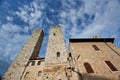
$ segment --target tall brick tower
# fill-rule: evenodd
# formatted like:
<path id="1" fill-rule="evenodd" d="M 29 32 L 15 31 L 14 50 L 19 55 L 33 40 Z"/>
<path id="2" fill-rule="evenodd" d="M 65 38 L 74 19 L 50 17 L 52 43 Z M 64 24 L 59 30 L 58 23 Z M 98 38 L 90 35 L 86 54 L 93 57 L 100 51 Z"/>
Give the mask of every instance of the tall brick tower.
<path id="1" fill-rule="evenodd" d="M 20 52 L 11 65 L 8 70 L 3 77 L 2 80 L 21 80 L 23 74 L 26 69 L 26 67 L 29 61 L 29 59 L 33 59 L 37 58 L 39 53 L 40 47 L 42 43 L 43 37 L 43 31 L 40 29 L 36 30 L 35 30 L 28 41 L 26 43 L 23 47 L 21 51 Z"/>

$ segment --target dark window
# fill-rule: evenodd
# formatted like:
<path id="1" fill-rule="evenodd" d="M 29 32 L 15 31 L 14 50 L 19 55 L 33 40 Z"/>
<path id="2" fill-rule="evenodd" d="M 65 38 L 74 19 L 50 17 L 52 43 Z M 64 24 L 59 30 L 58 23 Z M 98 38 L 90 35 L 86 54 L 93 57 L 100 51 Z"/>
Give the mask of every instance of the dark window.
<path id="1" fill-rule="evenodd" d="M 112 71 L 118 71 L 116 67 L 109 61 L 105 61 L 105 62 L 109 67 Z"/>
<path id="2" fill-rule="evenodd" d="M 72 57 L 71 54 L 72 53 L 69 53 L 69 57 Z"/>
<path id="3" fill-rule="evenodd" d="M 94 72 L 90 64 L 88 63 L 84 63 L 85 68 L 88 74 L 89 73 L 94 73 Z"/>
<path id="4" fill-rule="evenodd" d="M 60 52 L 57 52 L 57 57 L 60 57 Z"/>
<path id="5" fill-rule="evenodd" d="M 54 36 L 57 34 L 53 33 Z"/>
<path id="6" fill-rule="evenodd" d="M 98 51 L 100 50 L 96 45 L 92 45 L 95 50 Z"/>
<path id="7" fill-rule="evenodd" d="M 35 65 L 35 61 L 31 61 L 31 66 L 34 66 Z"/>
<path id="8" fill-rule="evenodd" d="M 40 65 L 41 63 L 41 61 L 38 61 L 37 65 Z"/>

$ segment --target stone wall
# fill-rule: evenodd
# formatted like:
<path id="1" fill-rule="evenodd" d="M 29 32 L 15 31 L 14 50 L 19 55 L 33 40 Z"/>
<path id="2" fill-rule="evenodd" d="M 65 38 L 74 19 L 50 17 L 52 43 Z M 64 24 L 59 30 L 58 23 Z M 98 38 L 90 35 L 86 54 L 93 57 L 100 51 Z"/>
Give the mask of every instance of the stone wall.
<path id="1" fill-rule="evenodd" d="M 43 37 L 43 31 L 40 29 L 36 30 L 35 30 L 29 39 L 23 47 L 15 59 L 11 65 L 8 70 L 3 77 L 2 80 L 21 80 L 23 74 L 26 68 L 26 66 L 30 58 L 36 58 L 38 56 L 40 47 L 42 43 Z M 30 57 L 33 56 L 35 57 Z"/>
<path id="2" fill-rule="evenodd" d="M 73 62 L 74 60 L 73 65 L 76 69 L 78 69 L 81 75 L 83 80 L 119 80 L 120 78 L 119 79 L 120 73 L 120 56 L 118 56 L 119 53 L 120 55 L 120 52 L 118 52 L 118 48 L 116 47 L 115 49 L 115 45 L 112 44 L 114 43 L 108 42 L 109 43 L 101 42 L 70 42 L 70 53 L 72 54 Z M 117 69 L 117 71 L 112 71 L 109 67 L 105 62 L 106 61 L 110 61 Z M 87 72 L 84 64 L 86 63 L 89 63 L 92 68 L 94 72 L 89 73 Z M 96 45 L 99 49 L 100 50 L 95 50 L 92 45 Z M 107 44 L 109 44 L 110 47 L 109 48 Z M 117 54 L 116 53 L 117 51 Z"/>

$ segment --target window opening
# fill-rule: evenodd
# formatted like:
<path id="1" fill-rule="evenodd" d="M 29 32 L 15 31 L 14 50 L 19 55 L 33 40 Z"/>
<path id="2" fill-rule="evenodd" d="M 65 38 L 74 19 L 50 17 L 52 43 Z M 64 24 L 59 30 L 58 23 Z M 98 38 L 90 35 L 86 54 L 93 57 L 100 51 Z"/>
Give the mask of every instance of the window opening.
<path id="1" fill-rule="evenodd" d="M 69 57 L 72 57 L 71 54 L 72 53 L 69 53 Z"/>
<path id="2" fill-rule="evenodd" d="M 94 72 L 90 64 L 88 63 L 84 63 L 85 68 L 88 74 L 89 73 L 94 73 Z"/>
<path id="3" fill-rule="evenodd" d="M 100 50 L 96 45 L 92 45 L 95 50 L 98 51 Z"/>
<path id="4" fill-rule="evenodd" d="M 34 66 L 35 65 L 35 61 L 31 61 L 31 66 Z"/>
<path id="5" fill-rule="evenodd" d="M 118 71 L 116 67 L 109 61 L 105 61 L 105 62 L 112 71 Z"/>
<path id="6" fill-rule="evenodd" d="M 53 33 L 54 36 L 57 34 Z"/>
<path id="7" fill-rule="evenodd" d="M 60 57 L 60 52 L 57 52 L 57 57 Z"/>
<path id="8" fill-rule="evenodd" d="M 41 63 L 41 61 L 38 61 L 37 65 L 40 65 Z"/>

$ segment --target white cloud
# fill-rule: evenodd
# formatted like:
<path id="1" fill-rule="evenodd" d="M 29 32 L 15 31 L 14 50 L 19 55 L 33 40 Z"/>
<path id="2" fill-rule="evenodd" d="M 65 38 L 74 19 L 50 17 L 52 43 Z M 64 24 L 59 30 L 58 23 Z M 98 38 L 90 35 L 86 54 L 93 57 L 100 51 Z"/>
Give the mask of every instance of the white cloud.
<path id="1" fill-rule="evenodd" d="M 1 31 L 2 30 L 6 32 L 20 32 L 22 28 L 17 25 L 9 23 L 5 24 L 4 23 L 1 27 Z"/>
<path id="2" fill-rule="evenodd" d="M 107 0 L 101 1 L 95 0 L 93 1 L 83 0 L 84 5 L 80 6 L 79 8 L 75 8 L 74 10 L 73 5 L 74 4 L 66 4 L 68 3 L 67 1 L 62 3 L 63 5 L 63 9 L 65 10 L 62 10 L 60 15 L 61 17 L 60 21 L 61 21 L 60 25 L 64 25 L 66 27 L 63 27 L 64 31 L 68 30 L 69 34 L 65 34 L 68 35 L 70 36 L 68 37 L 90 37 L 94 35 L 99 35 L 103 37 L 109 37 L 119 32 L 117 31 L 120 27 L 119 24 L 120 26 L 120 17 L 119 19 L 120 15 L 119 16 L 120 12 L 120 9 L 119 11 L 120 5 L 119 7 L 120 3 L 116 0 L 115 1 L 111 0 L 109 1 Z M 89 17 L 94 14 L 95 16 L 94 20 L 88 19 L 87 20 L 92 23 L 87 24 L 86 19 L 84 16 L 84 13 L 87 13 Z M 81 25 L 77 25 L 77 21 L 80 17 L 81 21 Z M 81 29 L 84 28 L 84 30 Z"/>
<path id="3" fill-rule="evenodd" d="M 13 17 L 7 16 L 6 19 L 11 22 L 13 21 Z"/>
<path id="4" fill-rule="evenodd" d="M 22 20 L 30 25 L 30 28 L 34 28 L 32 27 L 38 24 L 39 24 L 39 19 L 41 19 L 42 15 L 42 11 L 44 8 L 44 4 L 41 2 L 37 0 L 35 0 L 33 1 L 29 4 L 28 5 L 24 4 L 22 8 L 21 6 L 17 12 L 16 10 L 16 14 L 20 19 L 21 17 L 21 21 Z"/>
<path id="5" fill-rule="evenodd" d="M 105 6 L 101 5 L 99 6 L 102 6 L 98 8 L 98 10 L 99 11 L 102 11 L 100 10 L 99 9 L 101 9 L 105 11 L 103 12 L 102 13 L 102 15 L 101 13 L 101 12 L 100 13 L 101 15 L 97 16 L 96 17 L 92 24 L 88 25 L 88 27 L 84 30 L 80 36 L 90 36 L 92 33 L 92 35 L 95 34 L 99 34 L 104 37 L 110 36 L 109 37 L 111 36 L 109 35 L 115 34 L 120 27 L 119 24 L 120 26 L 119 20 L 120 22 L 120 19 L 117 17 L 120 17 L 120 12 L 119 7 L 120 9 L 119 3 L 116 1 L 109 1 Z M 96 10 L 95 14 L 99 14 Z M 97 7 L 97 4 L 96 5 Z"/>
<path id="6" fill-rule="evenodd" d="M 1 33 L 0 36 L 1 40 L 0 38 L 0 49 L 1 55 L 0 53 L 1 57 L 0 55 L 1 58 L 5 57 L 10 56 L 9 59 L 10 57 L 12 61 L 19 50 L 20 48 L 28 37 L 30 36 L 28 35 L 24 35 L 26 34 L 22 35 L 21 36 L 20 32 L 24 32 L 24 28 L 23 30 L 20 26 L 15 25 L 11 23 L 9 23 L 1 25 L 0 32 Z M 19 45 L 16 45 L 17 44 Z"/>

